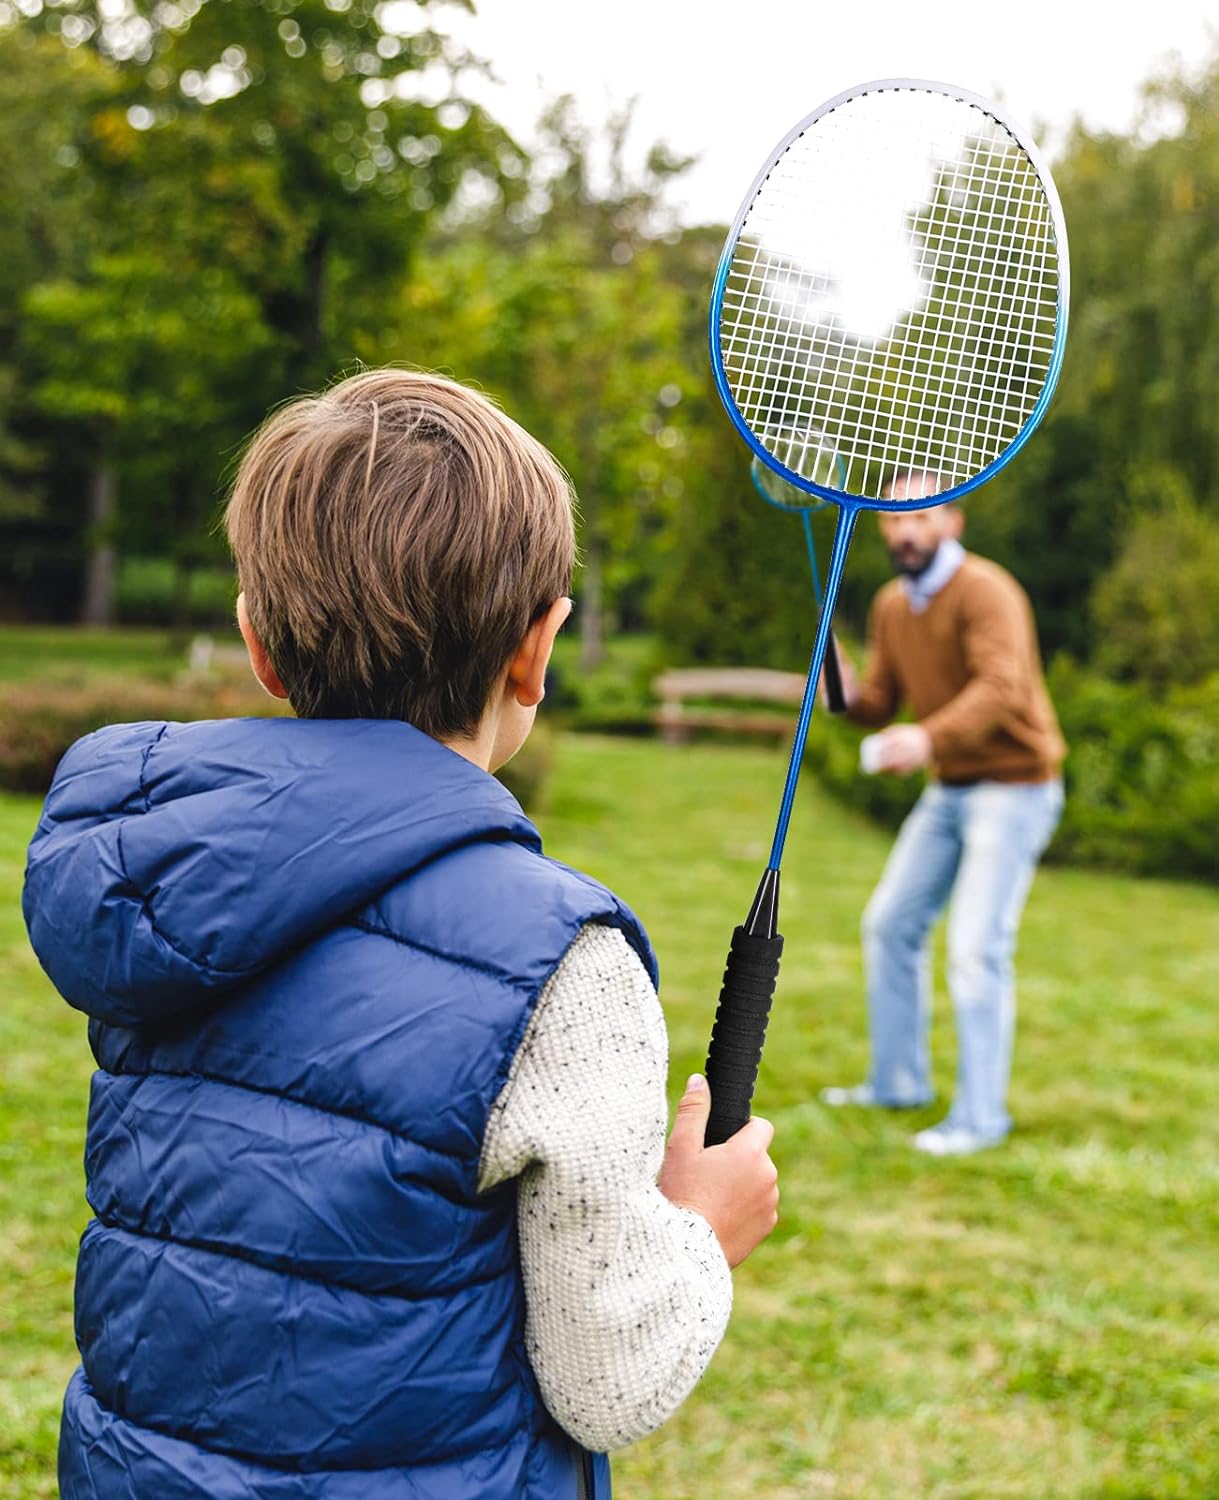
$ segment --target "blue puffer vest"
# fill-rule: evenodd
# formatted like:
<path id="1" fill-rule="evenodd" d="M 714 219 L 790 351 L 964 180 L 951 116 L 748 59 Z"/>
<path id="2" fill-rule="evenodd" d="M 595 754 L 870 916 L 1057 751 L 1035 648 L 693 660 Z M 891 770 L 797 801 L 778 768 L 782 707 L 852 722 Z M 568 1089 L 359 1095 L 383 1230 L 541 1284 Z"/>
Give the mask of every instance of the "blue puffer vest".
<path id="1" fill-rule="evenodd" d="M 536 831 L 500 783 L 409 726 L 394 722 L 243 721 L 113 727 L 86 738 L 64 757 L 32 844 L 23 905 L 35 951 L 66 1000 L 88 1013 L 95 1058 L 85 1158 L 92 1220 L 80 1243 L 75 1323 L 82 1362 L 67 1392 L 59 1453 L 62 1500 L 566 1500 L 609 1493 L 608 1463 L 578 1448 L 545 1412 L 525 1353 L 514 1183 L 481 1195 L 476 1188 L 485 1126 L 539 992 L 581 927 L 592 919 L 620 927 L 655 976 L 648 942 L 631 914 L 604 887 L 543 857 Z"/>

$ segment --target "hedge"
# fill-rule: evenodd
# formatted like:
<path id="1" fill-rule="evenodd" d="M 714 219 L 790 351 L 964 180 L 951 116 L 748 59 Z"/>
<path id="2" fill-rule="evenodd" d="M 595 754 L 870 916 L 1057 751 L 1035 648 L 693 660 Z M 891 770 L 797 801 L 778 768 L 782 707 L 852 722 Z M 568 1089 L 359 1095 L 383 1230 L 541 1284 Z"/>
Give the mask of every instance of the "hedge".
<path id="1" fill-rule="evenodd" d="M 0 687 L 0 789 L 43 795 L 63 754 L 79 738 L 109 723 L 167 720 L 181 722 L 218 718 L 283 715 L 289 712 L 285 705 L 263 693 L 253 681 L 183 681 L 172 683 L 130 677 L 90 678 L 78 683 L 18 683 Z M 525 746 L 498 775 L 527 810 L 537 809 L 554 759 L 554 738 L 544 725 L 537 725 Z"/>
<path id="2" fill-rule="evenodd" d="M 1063 818 L 1047 857 L 1055 861 L 1124 871 L 1219 882 L 1219 675 L 1188 688 L 1176 686 L 1157 699 L 1140 686 L 1109 682 L 1064 657 L 1054 661 L 1048 683 L 1070 751 L 1065 768 L 1067 796 Z M 919 780 L 859 774 L 857 730 L 821 715 L 815 718 L 807 752 L 807 766 L 841 801 L 894 828 L 919 795 Z"/>

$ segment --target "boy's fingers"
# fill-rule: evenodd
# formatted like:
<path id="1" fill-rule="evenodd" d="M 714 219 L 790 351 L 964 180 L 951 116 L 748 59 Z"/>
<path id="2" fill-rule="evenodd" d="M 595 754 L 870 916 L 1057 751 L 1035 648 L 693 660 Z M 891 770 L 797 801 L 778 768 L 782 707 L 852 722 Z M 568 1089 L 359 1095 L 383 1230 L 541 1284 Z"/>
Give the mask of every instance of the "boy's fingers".
<path id="1" fill-rule="evenodd" d="M 689 1079 L 684 1093 L 678 1104 L 671 1139 L 684 1150 L 701 1151 L 711 1107 L 710 1090 L 703 1076 L 696 1074 Z"/>
<path id="2" fill-rule="evenodd" d="M 751 1116 L 742 1133 L 749 1132 L 751 1143 L 764 1152 L 768 1150 L 775 1133 L 774 1125 L 767 1119 L 757 1116 Z"/>

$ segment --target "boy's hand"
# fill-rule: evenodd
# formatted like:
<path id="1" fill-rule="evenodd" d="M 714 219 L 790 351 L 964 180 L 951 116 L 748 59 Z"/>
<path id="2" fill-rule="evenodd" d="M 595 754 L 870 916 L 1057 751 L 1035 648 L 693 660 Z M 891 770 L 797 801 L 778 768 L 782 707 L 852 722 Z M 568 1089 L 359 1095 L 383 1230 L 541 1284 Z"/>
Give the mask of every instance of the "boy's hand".
<path id="1" fill-rule="evenodd" d="M 776 1169 L 767 1152 L 775 1130 L 767 1120 L 754 1116 L 729 1141 L 708 1148 L 703 1142 L 711 1105 L 710 1090 L 702 1076 L 692 1077 L 679 1104 L 660 1173 L 659 1189 L 674 1204 L 693 1209 L 709 1221 L 731 1267 L 740 1264 L 776 1225 L 779 1194 Z"/>

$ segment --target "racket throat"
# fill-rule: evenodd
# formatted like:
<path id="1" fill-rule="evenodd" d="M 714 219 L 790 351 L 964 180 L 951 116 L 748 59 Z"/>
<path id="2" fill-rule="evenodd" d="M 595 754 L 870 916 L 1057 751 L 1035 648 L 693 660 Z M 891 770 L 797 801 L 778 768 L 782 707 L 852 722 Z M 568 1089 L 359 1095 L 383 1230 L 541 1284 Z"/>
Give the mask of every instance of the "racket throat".
<path id="1" fill-rule="evenodd" d="M 768 868 L 764 873 L 755 894 L 749 914 L 744 925 L 744 930 L 749 936 L 770 939 L 777 937 L 780 884 L 780 871 L 776 868 Z"/>
<path id="2" fill-rule="evenodd" d="M 780 866 L 810 722 L 817 695 L 817 687 L 829 642 L 832 618 L 842 580 L 843 571 L 858 513 L 856 505 L 840 505 L 811 662 L 796 729 L 768 869 L 776 872 Z"/>

